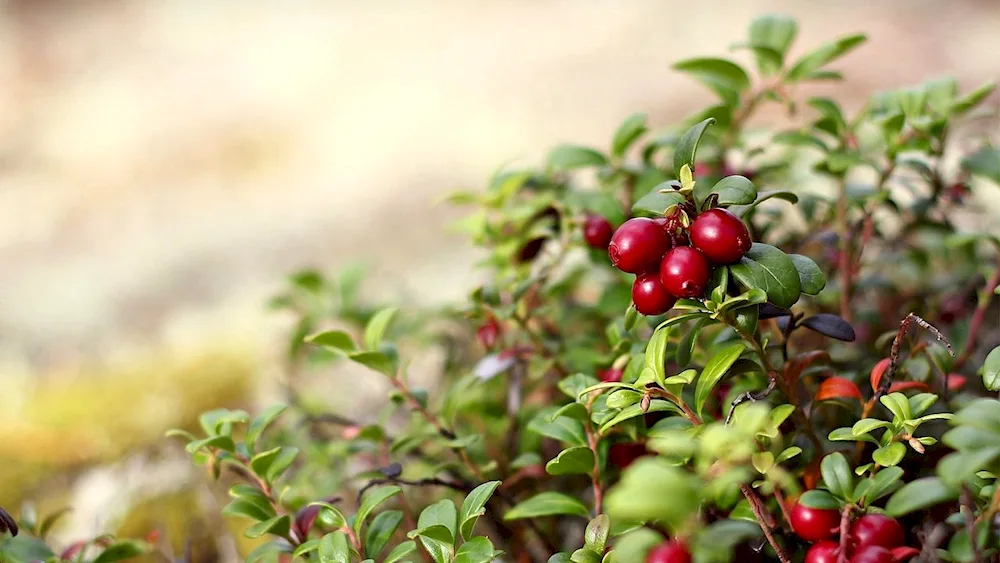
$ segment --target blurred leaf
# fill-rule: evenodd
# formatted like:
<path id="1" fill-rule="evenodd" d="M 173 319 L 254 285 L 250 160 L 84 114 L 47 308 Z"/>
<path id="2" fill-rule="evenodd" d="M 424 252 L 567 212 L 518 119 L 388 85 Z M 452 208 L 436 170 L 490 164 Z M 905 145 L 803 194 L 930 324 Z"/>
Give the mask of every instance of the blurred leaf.
<path id="1" fill-rule="evenodd" d="M 863 34 L 856 34 L 843 37 L 832 42 L 823 45 L 817 49 L 807 54 L 794 63 L 785 74 L 786 81 L 794 82 L 802 80 L 821 67 L 844 55 L 867 40 L 867 36 Z"/>
<path id="2" fill-rule="evenodd" d="M 982 376 L 985 387 L 990 391 L 1000 391 L 1000 346 L 997 346 L 988 354 L 983 365 L 983 374 Z"/>
<path id="3" fill-rule="evenodd" d="M 383 486 L 374 488 L 367 491 L 362 499 L 353 523 L 353 527 L 355 534 L 360 536 L 361 528 L 372 511 L 392 497 L 402 493 L 402 488 L 394 486 Z"/>
<path id="4" fill-rule="evenodd" d="M 738 105 L 740 101 L 740 94 L 749 88 L 750 82 L 746 71 L 740 66 L 729 60 L 717 58 L 694 58 L 677 62 L 673 65 L 673 69 L 690 74 L 720 96 L 727 105 L 734 106 Z M 674 169 L 679 171 L 679 166 Z"/>
<path id="5" fill-rule="evenodd" d="M 589 512 L 586 506 L 577 499 L 561 493 L 549 491 L 540 493 L 520 503 L 507 512 L 503 519 L 510 520 L 557 515 L 566 515 L 586 517 Z"/>
<path id="6" fill-rule="evenodd" d="M 320 563 L 351 563 L 351 550 L 347 535 L 341 531 L 336 531 L 322 537 L 319 542 L 318 553 Z"/>
<path id="7" fill-rule="evenodd" d="M 380 513 L 374 517 L 366 532 L 364 542 L 366 555 L 372 557 L 377 557 L 399 526 L 403 518 L 403 512 L 396 510 L 391 510 Z"/>
<path id="8" fill-rule="evenodd" d="M 919 510 L 923 510 L 938 504 L 956 499 L 958 495 L 957 491 L 948 487 L 937 477 L 927 477 L 914 480 L 906 484 L 890 497 L 885 507 L 885 514 L 894 517 L 900 517 Z"/>
<path id="9" fill-rule="evenodd" d="M 394 548 L 390 552 L 386 557 L 383 563 L 398 563 L 404 558 L 416 551 L 416 543 L 413 541 L 406 541 L 399 544 Z"/>
<path id="10" fill-rule="evenodd" d="M 754 19 L 749 28 L 749 38 L 750 46 L 754 48 L 757 59 L 758 68 L 764 76 L 772 75 L 782 67 L 784 57 L 795 38 L 797 31 L 797 22 L 788 16 L 765 14 Z M 759 48 L 766 48 L 772 51 L 776 56 L 769 54 L 762 54 L 755 50 Z"/>
<path id="11" fill-rule="evenodd" d="M 345 356 L 355 351 L 355 345 L 351 336 L 346 332 L 342 330 L 331 330 L 307 337 L 306 341 L 310 343 L 321 347 L 339 355 Z"/>
<path id="12" fill-rule="evenodd" d="M 646 120 L 647 122 L 647 115 L 640 113 L 629 115 L 615 132 L 612 143 L 612 155 L 619 158 L 623 156 L 634 142 L 636 140 L 647 131 Z"/>
<path id="13" fill-rule="evenodd" d="M 289 534 L 290 526 L 290 519 L 288 515 L 280 515 L 250 526 L 244 533 L 245 536 L 252 539 L 258 538 L 266 534 L 270 534 L 281 537 L 285 537 Z"/>
<path id="14" fill-rule="evenodd" d="M 377 350 L 381 344 L 383 336 L 389 327 L 398 311 L 396 308 L 388 308 L 379 311 L 368 321 L 364 333 L 364 342 L 367 350 Z"/>
<path id="15" fill-rule="evenodd" d="M 280 416 L 285 412 L 287 406 L 283 405 L 275 405 L 266 409 L 252 421 L 247 431 L 245 442 L 252 452 L 256 446 L 257 442 L 265 430 Z"/>
<path id="16" fill-rule="evenodd" d="M 569 171 L 581 168 L 597 166 L 603 166 L 607 164 L 607 158 L 599 152 L 591 148 L 577 145 L 568 144 L 564 144 L 556 147 L 549 153 L 548 160 L 549 167 L 557 171 Z"/>

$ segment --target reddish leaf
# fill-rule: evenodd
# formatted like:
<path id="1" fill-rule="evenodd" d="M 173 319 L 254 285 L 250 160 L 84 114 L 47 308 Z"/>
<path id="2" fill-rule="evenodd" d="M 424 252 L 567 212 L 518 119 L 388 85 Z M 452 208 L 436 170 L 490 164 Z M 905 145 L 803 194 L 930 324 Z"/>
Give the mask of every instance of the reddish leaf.
<path id="1" fill-rule="evenodd" d="M 947 386 L 949 390 L 955 391 L 960 389 L 966 385 L 967 381 L 967 377 L 956 373 L 948 374 L 947 381 Z"/>
<path id="2" fill-rule="evenodd" d="M 930 387 L 926 383 L 910 381 L 901 381 L 892 383 L 889 388 L 889 392 L 902 392 L 900 391 L 915 389 L 923 391 L 929 391 Z"/>
<path id="3" fill-rule="evenodd" d="M 321 507 L 316 505 L 302 507 L 296 515 L 294 525 L 294 530 L 299 540 L 303 542 L 307 540 L 310 532 L 319 514 Z"/>
<path id="4" fill-rule="evenodd" d="M 78 541 L 73 543 L 69 546 L 59 555 L 62 560 L 68 560 L 75 559 L 76 555 L 86 546 L 88 542 L 84 541 Z"/>
<path id="5" fill-rule="evenodd" d="M 809 367 L 813 363 L 819 361 L 828 362 L 830 358 L 826 351 L 819 350 L 801 354 L 791 359 L 786 366 L 785 373 L 785 378 L 788 383 L 793 386 L 797 383 L 803 371 Z"/>
<path id="6" fill-rule="evenodd" d="M 873 393 L 877 391 L 880 382 L 890 362 L 889 358 L 884 358 L 877 363 L 871 370 L 870 382 Z"/>
<path id="7" fill-rule="evenodd" d="M 817 456 L 806 467 L 803 474 L 803 483 L 806 490 L 812 490 L 817 486 L 821 479 L 821 465 L 822 457 Z"/>
<path id="8" fill-rule="evenodd" d="M 903 546 L 905 547 L 899 547 L 891 549 L 892 556 L 895 563 L 906 561 L 920 554 L 920 550 L 912 547 Z"/>
<path id="9" fill-rule="evenodd" d="M 820 401 L 843 398 L 852 398 L 862 402 L 862 395 L 857 386 L 851 381 L 841 377 L 835 376 L 829 378 L 822 382 L 815 396 L 815 400 Z"/>

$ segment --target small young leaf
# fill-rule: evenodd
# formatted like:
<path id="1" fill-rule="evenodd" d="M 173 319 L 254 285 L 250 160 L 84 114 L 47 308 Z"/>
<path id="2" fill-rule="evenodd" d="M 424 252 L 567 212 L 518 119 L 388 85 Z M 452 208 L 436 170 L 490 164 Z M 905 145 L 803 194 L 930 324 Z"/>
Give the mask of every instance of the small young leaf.
<path id="1" fill-rule="evenodd" d="M 725 104 L 733 107 L 739 103 L 741 93 L 749 88 L 750 82 L 746 71 L 740 66 L 726 59 L 712 58 L 695 58 L 677 62 L 673 65 L 674 69 L 691 74 L 721 97 Z"/>
<path id="2" fill-rule="evenodd" d="M 475 525 L 479 517 L 485 513 L 485 505 L 501 483 L 500 481 L 489 481 L 478 486 L 468 494 L 462 504 L 460 511 L 460 530 L 463 538 L 470 539 L 473 535 Z"/>
<path id="3" fill-rule="evenodd" d="M 288 515 L 280 515 L 258 523 L 248 528 L 244 533 L 245 537 L 253 539 L 258 538 L 266 534 L 270 534 L 282 537 L 288 536 L 290 528 L 290 519 Z"/>
<path id="4" fill-rule="evenodd" d="M 511 520 L 558 515 L 568 515 L 586 517 L 589 512 L 587 508 L 580 500 L 561 493 L 548 491 L 540 493 L 520 503 L 508 511 L 504 516 L 504 520 Z"/>
<path id="5" fill-rule="evenodd" d="M 827 313 L 821 313 L 801 320 L 799 324 L 813 331 L 838 340 L 849 342 L 853 342 L 856 337 L 854 329 L 848 322 L 836 315 Z"/>
<path id="6" fill-rule="evenodd" d="M 654 217 L 662 217 L 666 210 L 673 206 L 683 203 L 686 199 L 684 195 L 678 191 L 674 191 L 667 182 L 655 187 L 632 205 L 632 211 L 633 215 L 646 215 Z"/>
<path id="7" fill-rule="evenodd" d="M 348 356 L 351 360 L 383 374 L 391 378 L 395 378 L 395 370 L 393 361 L 384 353 L 375 351 L 366 351 L 362 352 L 357 352 L 353 353 Z"/>
<path id="8" fill-rule="evenodd" d="M 872 460 L 884 467 L 892 467 L 898 465 L 904 456 L 906 451 L 905 445 L 900 442 L 894 442 L 886 446 L 876 449 L 872 454 Z"/>
<path id="9" fill-rule="evenodd" d="M 287 406 L 283 405 L 275 405 L 266 409 L 252 421 L 247 431 L 245 439 L 247 446 L 253 450 L 257 442 L 265 430 L 286 410 Z"/>
<path id="10" fill-rule="evenodd" d="M 700 414 L 711 392 L 717 384 L 745 349 L 745 345 L 741 342 L 736 342 L 727 345 L 716 351 L 704 368 L 697 382 L 695 394 L 695 411 Z"/>
<path id="11" fill-rule="evenodd" d="M 789 256 L 794 264 L 799 274 L 800 281 L 802 292 L 811 295 L 818 295 L 825 288 L 826 282 L 823 272 L 813 260 L 805 256 L 797 254 L 790 254 Z"/>
<path id="12" fill-rule="evenodd" d="M 893 494 L 889 499 L 885 507 L 885 514 L 894 517 L 901 517 L 916 511 L 925 509 L 941 503 L 956 499 L 958 495 L 958 491 L 947 486 L 937 477 L 925 477 L 909 482 Z"/>
<path id="13" fill-rule="evenodd" d="M 805 492 L 800 498 L 798 502 L 808 507 L 822 509 L 839 509 L 843 503 L 827 491 L 819 489 L 814 489 Z"/>
<path id="14" fill-rule="evenodd" d="M 698 144 L 707 127 L 716 122 L 716 118 L 709 118 L 704 120 L 687 130 L 678 141 L 673 157 L 673 164 L 675 173 L 678 173 L 684 165 L 694 166 L 696 154 Z"/>
<path id="15" fill-rule="evenodd" d="M 597 166 L 603 166 L 607 164 L 607 158 L 599 152 L 591 148 L 582 146 L 568 144 L 564 144 L 556 147 L 551 151 L 548 157 L 549 166 L 556 171 L 569 171 L 581 168 Z"/>
<path id="16" fill-rule="evenodd" d="M 348 355 L 356 350 L 352 337 L 346 332 L 342 330 L 331 330 L 307 337 L 305 342 L 319 346 L 329 351 L 339 355 Z"/>
<path id="17" fill-rule="evenodd" d="M 746 205 L 754 202 L 758 194 L 753 184 L 748 178 L 738 175 L 731 175 L 720 180 L 712 187 L 701 188 L 701 184 L 696 185 L 695 192 L 696 201 L 700 204 L 706 200 L 710 194 L 714 193 L 718 194 L 718 203 L 723 206 L 734 205 Z"/>

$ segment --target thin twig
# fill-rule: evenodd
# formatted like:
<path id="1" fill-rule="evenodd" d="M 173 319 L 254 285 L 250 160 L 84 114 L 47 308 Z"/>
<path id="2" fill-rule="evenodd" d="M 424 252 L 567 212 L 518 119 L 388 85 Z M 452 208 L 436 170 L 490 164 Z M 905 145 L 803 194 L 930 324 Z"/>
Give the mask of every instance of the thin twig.
<path id="1" fill-rule="evenodd" d="M 748 502 L 768 542 L 776 554 L 781 563 L 789 563 L 790 560 L 781 547 L 773 535 L 772 529 L 774 525 L 774 521 L 760 497 L 756 493 L 749 485 L 743 484 L 740 489 Z"/>
<path id="2" fill-rule="evenodd" d="M 838 563 L 848 563 L 847 551 L 849 535 L 849 531 L 851 519 L 851 513 L 855 507 L 848 503 L 843 507 L 839 529 L 839 540 Z"/>
<path id="3" fill-rule="evenodd" d="M 591 418 L 591 411 L 593 403 L 596 399 L 596 395 L 591 395 L 586 406 L 588 415 L 586 420 L 585 429 L 588 445 L 592 452 L 594 457 L 594 463 L 591 476 L 594 498 L 594 514 L 598 515 L 602 514 L 603 508 L 603 499 L 604 495 L 601 472 L 601 467 L 597 435 L 594 430 Z"/>
<path id="4" fill-rule="evenodd" d="M 725 421 L 726 425 L 730 424 L 731 420 L 738 405 L 748 401 L 752 403 L 766 398 L 772 393 L 775 388 L 777 380 L 777 373 L 771 372 L 767 386 L 763 390 L 747 392 L 736 397 L 732 402 Z"/>
<path id="5" fill-rule="evenodd" d="M 471 491 L 472 487 L 466 484 L 457 482 L 449 481 L 437 478 L 428 478 L 416 480 L 410 480 L 398 478 L 377 478 L 371 480 L 357 492 L 358 505 L 360 505 L 363 494 L 372 487 L 387 484 L 397 484 L 420 487 L 435 486 L 440 486 L 466 493 Z"/>
<path id="6" fill-rule="evenodd" d="M 888 392 L 899 363 L 900 350 L 901 342 L 911 324 L 915 323 L 932 334 L 942 343 L 946 346 L 950 354 L 954 357 L 954 350 L 947 338 L 935 327 L 920 317 L 911 312 L 901 321 L 900 326 L 894 339 L 890 351 L 889 364 L 882 376 L 875 394 L 872 399 L 872 405 L 877 404 L 878 400 Z"/>

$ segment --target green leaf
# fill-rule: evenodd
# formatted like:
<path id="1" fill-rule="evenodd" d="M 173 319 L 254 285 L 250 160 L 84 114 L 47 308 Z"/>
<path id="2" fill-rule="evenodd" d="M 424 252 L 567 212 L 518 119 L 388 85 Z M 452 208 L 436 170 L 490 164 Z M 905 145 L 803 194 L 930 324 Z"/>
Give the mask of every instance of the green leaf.
<path id="1" fill-rule="evenodd" d="M 697 413 L 701 413 L 705 403 L 716 385 L 746 348 L 742 342 L 733 342 L 719 349 L 713 354 L 703 370 L 697 382 L 695 394 L 695 409 Z"/>
<path id="2" fill-rule="evenodd" d="M 279 478 L 291 465 L 295 460 L 299 452 L 298 448 L 287 446 L 279 447 L 279 452 L 274 457 L 267 467 L 266 471 L 263 475 L 267 480 L 272 482 Z"/>
<path id="3" fill-rule="evenodd" d="M 257 563 L 261 561 L 276 561 L 275 555 L 283 553 L 287 553 L 292 549 L 289 545 L 277 542 L 267 542 L 257 547 L 245 556 L 245 563 Z M 318 546 L 318 539 L 316 545 Z"/>
<path id="4" fill-rule="evenodd" d="M 585 531 L 585 545 L 587 549 L 598 554 L 604 554 L 611 526 L 610 518 L 605 514 L 601 514 L 590 521 Z"/>
<path id="5" fill-rule="evenodd" d="M 454 563 L 489 563 L 493 560 L 495 551 L 493 546 L 488 538 L 480 536 L 471 539 L 462 545 L 456 553 Z"/>
<path id="6" fill-rule="evenodd" d="M 450 499 L 444 499 L 426 507 L 421 513 L 418 519 L 418 527 L 423 528 L 434 526 L 443 526 L 449 531 L 452 544 L 458 533 L 458 512 L 454 502 Z"/>
<path id="7" fill-rule="evenodd" d="M 906 484 L 892 495 L 885 506 L 885 514 L 894 517 L 901 517 L 916 511 L 925 509 L 944 502 L 956 499 L 958 495 L 957 490 L 947 487 L 938 477 L 927 477 L 912 481 Z"/>
<path id="8" fill-rule="evenodd" d="M 273 405 L 265 410 L 252 421 L 247 431 L 245 442 L 251 450 L 255 447 L 257 442 L 265 430 L 279 417 L 284 413 L 287 408 L 285 405 Z"/>
<path id="9" fill-rule="evenodd" d="M 908 399 L 902 393 L 894 392 L 881 397 L 880 402 L 893 413 L 893 415 L 901 421 L 909 420 L 912 416 Z"/>
<path id="10" fill-rule="evenodd" d="M 643 411 L 640 404 L 634 404 L 624 409 L 612 418 L 601 425 L 600 433 L 604 434 L 611 428 L 626 421 L 649 413 L 664 412 L 672 412 L 676 414 L 682 414 L 681 408 L 668 401 L 660 399 L 653 399 L 647 411 Z"/>
<path id="11" fill-rule="evenodd" d="M 594 468 L 594 459 L 593 452 L 588 446 L 576 446 L 566 449 L 559 453 L 557 457 L 549 461 L 546 465 L 546 472 L 551 475 L 586 474 L 590 474 Z"/>
<path id="12" fill-rule="evenodd" d="M 880 428 L 885 428 L 891 426 L 889 422 L 871 418 L 866 418 L 860 420 L 854 424 L 851 429 L 853 436 L 862 436 Z"/>
<path id="13" fill-rule="evenodd" d="M 791 307 L 798 299 L 801 293 L 801 284 L 798 271 L 792 259 L 782 251 L 773 246 L 761 243 L 754 243 L 749 252 L 742 258 L 740 263 L 729 266 L 731 273 L 748 289 L 758 288 L 765 291 L 770 302 L 776 306 L 784 308 Z"/>
<path id="14" fill-rule="evenodd" d="M 901 479 L 904 473 L 902 469 L 898 467 L 887 467 L 877 472 L 873 478 L 866 480 L 871 483 L 863 495 L 865 504 L 869 505 L 875 502 L 894 491 L 901 483 Z"/>
<path id="15" fill-rule="evenodd" d="M 759 192 L 754 202 L 750 205 L 730 206 L 729 211 L 742 218 L 750 211 L 762 203 L 771 199 L 780 199 L 794 204 L 798 202 L 798 196 L 792 192 L 779 190 L 772 190 L 768 191 Z"/>
<path id="16" fill-rule="evenodd" d="M 352 337 L 346 331 L 340 330 L 330 330 L 307 337 L 305 342 L 319 346 L 329 351 L 338 355 L 344 356 L 348 355 L 356 350 Z"/>
<path id="17" fill-rule="evenodd" d="M 378 350 L 384 335 L 398 311 L 395 307 L 381 310 L 374 314 L 368 322 L 365 328 L 363 340 L 367 350 Z"/>
<path id="18" fill-rule="evenodd" d="M 472 537 L 475 525 L 479 517 L 485 513 L 485 506 L 497 488 L 502 483 L 499 481 L 489 481 L 478 486 L 467 495 L 462 504 L 460 511 L 460 528 L 462 537 L 468 539 Z"/>
<path id="19" fill-rule="evenodd" d="M 384 353 L 376 351 L 365 351 L 363 352 L 357 352 L 353 353 L 348 356 L 351 360 L 383 374 L 391 378 L 396 378 L 394 362 Z"/>
<path id="20" fill-rule="evenodd" d="M 646 124 L 647 118 L 646 114 L 637 113 L 629 116 L 619 127 L 614 135 L 612 143 L 612 155 L 619 158 L 623 156 L 634 142 L 636 140 L 648 130 Z"/>
<path id="21" fill-rule="evenodd" d="M 676 363 L 682 367 L 686 367 L 691 361 L 697 343 L 697 339 L 702 329 L 709 320 L 708 318 L 697 320 L 684 335 L 678 344 L 676 354 Z M 671 378 L 665 378 L 665 387 L 670 384 L 667 380 Z"/>
<path id="22" fill-rule="evenodd" d="M 269 519 L 249 527 L 244 533 L 245 536 L 252 539 L 258 538 L 267 534 L 271 534 L 277 536 L 284 537 L 288 535 L 290 527 L 290 519 L 288 515 L 281 515 Z"/>
<path id="23" fill-rule="evenodd" d="M 587 508 L 580 500 L 561 493 L 548 491 L 540 493 L 520 503 L 508 511 L 504 517 L 505 520 L 511 520 L 558 515 L 567 515 L 585 517 L 590 513 Z"/>
<path id="24" fill-rule="evenodd" d="M 693 167 L 696 155 L 697 147 L 701 138 L 708 126 L 716 122 L 716 118 L 709 118 L 704 120 L 687 130 L 678 141 L 673 157 L 673 164 L 675 173 L 678 173 L 685 164 Z"/>
<path id="25" fill-rule="evenodd" d="M 797 32 L 797 24 L 794 19 L 786 16 L 766 14 L 755 18 L 749 28 L 749 41 L 751 46 L 757 48 L 768 48 L 778 54 L 777 60 L 772 56 L 757 54 L 757 64 L 762 74 L 766 76 L 777 72 L 783 64 L 783 59 L 795 37 Z"/>
<path id="26" fill-rule="evenodd" d="M 648 553 L 652 548 L 664 541 L 664 537 L 648 528 L 642 527 L 631 531 L 616 540 L 611 553 L 611 561 L 605 559 L 605 563 L 634 563 L 645 561 Z"/>
<path id="27" fill-rule="evenodd" d="M 733 62 L 725 59 L 715 58 L 694 58 L 678 62 L 673 65 L 673 69 L 690 74 L 721 97 L 728 106 L 735 106 L 739 104 L 741 93 L 749 88 L 750 81 L 745 69 Z"/>
<path id="28" fill-rule="evenodd" d="M 662 521 L 670 527 L 686 520 L 698 510 L 702 483 L 700 479 L 680 468 L 672 465 L 663 458 L 645 457 L 636 461 L 625 470 L 618 484 L 611 488 L 606 498 L 605 508 L 613 521 L 633 522 Z"/>
<path id="29" fill-rule="evenodd" d="M 759 320 L 759 305 L 755 304 L 750 306 L 741 308 L 734 312 L 734 320 L 735 324 L 738 329 L 750 334 L 754 333 L 757 327 Z M 754 290 L 758 292 L 763 290 Z"/>
<path id="30" fill-rule="evenodd" d="M 93 561 L 93 563 L 110 563 L 128 559 L 142 555 L 150 551 L 150 547 L 145 542 L 141 542 L 128 540 L 117 541 L 106 548 Z"/>
<path id="31" fill-rule="evenodd" d="M 347 535 L 341 531 L 336 531 L 322 537 L 319 544 L 318 553 L 320 563 L 351 563 L 351 551 Z"/>
<path id="32" fill-rule="evenodd" d="M 548 159 L 548 163 L 550 168 L 556 171 L 569 171 L 581 168 L 597 166 L 603 166 L 608 163 L 607 158 L 599 152 L 591 148 L 577 145 L 568 144 L 564 144 L 555 147 L 549 154 Z"/>
<path id="33" fill-rule="evenodd" d="M 232 501 L 223 508 L 221 513 L 225 515 L 242 517 L 251 519 L 258 522 L 267 520 L 276 516 L 273 506 L 268 502 L 261 503 L 249 498 L 237 498 Z"/>
<path id="34" fill-rule="evenodd" d="M 971 173 L 978 176 L 982 176 L 992 181 L 997 184 L 1000 184 L 1000 149 L 988 146 L 984 146 L 977 151 L 966 156 L 962 161 L 962 166 Z"/>
<path id="35" fill-rule="evenodd" d="M 392 536 L 400 524 L 403 518 L 402 511 L 392 510 L 380 513 L 374 517 L 366 532 L 364 543 L 365 547 L 365 554 L 370 557 L 374 557 L 378 555 Z"/>
<path id="36" fill-rule="evenodd" d="M 375 508 L 394 496 L 402 492 L 402 488 L 394 486 L 385 486 L 369 489 L 362 499 L 353 524 L 354 533 L 360 536 L 362 526 L 367 518 Z"/>
<path id="37" fill-rule="evenodd" d="M 990 391 L 1000 391 L 1000 346 L 997 346 L 988 354 L 983 365 L 983 374 L 982 376 L 985 387 Z"/>
<path id="38" fill-rule="evenodd" d="M 798 502 L 808 507 L 823 509 L 840 509 L 842 502 L 828 492 L 820 489 L 813 489 L 803 493 Z"/>
<path id="39" fill-rule="evenodd" d="M 886 446 L 882 447 L 875 450 L 872 455 L 872 460 L 884 467 L 889 467 L 896 466 L 904 457 L 906 450 L 905 445 L 899 442 L 894 442 Z"/>
<path id="40" fill-rule="evenodd" d="M 406 541 L 399 544 L 394 548 L 390 552 L 386 557 L 383 563 L 398 563 L 405 557 L 416 551 L 416 543 L 413 541 Z"/>
<path id="41" fill-rule="evenodd" d="M 673 206 L 684 203 L 686 199 L 682 193 L 673 189 L 668 183 L 663 183 L 654 188 L 636 202 L 632 207 L 632 211 L 633 215 L 646 215 L 656 217 L 662 216 L 666 210 Z M 669 190 L 664 192 L 660 190 Z"/>
<path id="42" fill-rule="evenodd" d="M 452 555 L 454 548 L 454 539 L 446 527 L 440 524 L 437 524 L 421 528 L 407 533 L 408 538 L 418 538 L 435 563 L 447 563 L 451 561 Z"/>
<path id="43" fill-rule="evenodd" d="M 856 34 L 841 38 L 826 44 L 800 58 L 785 74 L 786 80 L 793 82 L 805 79 L 812 73 L 818 70 L 823 66 L 844 55 L 867 40 L 867 36 L 863 34 Z"/>
<path id="44" fill-rule="evenodd" d="M 738 175 L 732 175 L 723 178 L 710 188 L 704 182 L 696 185 L 694 192 L 695 198 L 699 205 L 707 199 L 710 194 L 717 193 L 719 197 L 718 203 L 723 206 L 752 204 L 757 196 L 757 191 L 753 184 L 748 178 Z M 702 189 L 702 185 L 707 186 Z"/>
<path id="45" fill-rule="evenodd" d="M 824 457 L 821 463 L 821 473 L 824 485 L 832 494 L 845 499 L 850 498 L 853 491 L 853 476 L 850 466 L 842 453 L 838 452 L 834 452 Z"/>
<path id="46" fill-rule="evenodd" d="M 218 436 L 212 436 L 204 439 L 191 442 L 186 446 L 186 451 L 190 453 L 196 452 L 202 449 L 214 448 L 230 452 L 235 451 L 235 444 L 232 438 L 227 435 L 220 435 Z"/>
<path id="47" fill-rule="evenodd" d="M 317 502 L 312 502 L 307 506 L 316 506 L 320 507 L 319 518 L 328 526 L 332 528 L 338 528 L 343 527 L 346 523 L 346 519 L 342 512 L 336 507 L 326 502 L 316 501 Z"/>
<path id="48" fill-rule="evenodd" d="M 704 528 L 698 533 L 694 546 L 694 555 L 701 561 L 723 562 L 731 559 L 735 546 L 761 536 L 763 532 L 759 525 L 755 523 L 730 518 L 717 521 Z"/>
<path id="49" fill-rule="evenodd" d="M 667 343 L 670 333 L 670 327 L 663 327 L 655 330 L 647 344 L 644 357 L 645 367 L 653 370 L 655 376 L 655 380 L 662 385 L 665 378 L 666 352 Z"/>
<path id="50" fill-rule="evenodd" d="M 951 112 L 957 115 L 960 115 L 972 109 L 983 101 L 993 92 L 996 87 L 996 83 L 990 82 L 977 88 L 954 102 L 951 108 Z"/>
<path id="51" fill-rule="evenodd" d="M 818 295 L 825 288 L 826 282 L 824 274 L 817 264 L 811 259 L 805 256 L 797 254 L 787 255 L 792 261 L 797 271 L 798 271 L 802 293 L 810 295 Z"/>
<path id="52" fill-rule="evenodd" d="M 587 445 L 586 437 L 583 425 L 580 421 L 564 416 L 556 419 L 550 422 L 545 415 L 541 413 L 531 420 L 527 427 L 528 430 L 569 444 L 578 445 Z"/>
<path id="53" fill-rule="evenodd" d="M 854 441 L 868 439 L 866 440 L 872 441 L 871 436 L 859 436 L 853 432 L 851 428 L 847 427 L 835 429 L 829 433 L 828 438 L 831 441 Z"/>

